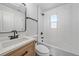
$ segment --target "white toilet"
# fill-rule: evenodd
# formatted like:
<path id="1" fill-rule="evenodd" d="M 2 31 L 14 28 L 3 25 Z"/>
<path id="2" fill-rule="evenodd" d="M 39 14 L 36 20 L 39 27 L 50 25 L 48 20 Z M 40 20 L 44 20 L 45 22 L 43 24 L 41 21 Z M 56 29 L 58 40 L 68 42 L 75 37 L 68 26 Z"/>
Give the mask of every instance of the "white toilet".
<path id="1" fill-rule="evenodd" d="M 49 49 L 45 46 L 41 44 L 37 44 L 39 45 L 36 45 L 36 51 L 37 55 L 42 56 L 49 56 Z"/>

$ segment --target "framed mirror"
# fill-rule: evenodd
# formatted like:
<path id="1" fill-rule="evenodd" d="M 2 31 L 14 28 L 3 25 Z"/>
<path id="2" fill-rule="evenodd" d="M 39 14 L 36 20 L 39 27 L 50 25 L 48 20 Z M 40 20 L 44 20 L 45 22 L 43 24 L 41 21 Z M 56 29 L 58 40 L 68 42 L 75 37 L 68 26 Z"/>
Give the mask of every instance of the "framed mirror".
<path id="1" fill-rule="evenodd" d="M 25 25 L 26 27 L 26 22 L 25 17 L 26 16 L 25 13 L 26 15 L 25 11 L 26 11 L 24 6 L 19 3 L 20 4 L 10 3 L 0 3 L 0 32 L 11 32 L 12 30 L 21 31 L 25 31 L 26 29 Z"/>

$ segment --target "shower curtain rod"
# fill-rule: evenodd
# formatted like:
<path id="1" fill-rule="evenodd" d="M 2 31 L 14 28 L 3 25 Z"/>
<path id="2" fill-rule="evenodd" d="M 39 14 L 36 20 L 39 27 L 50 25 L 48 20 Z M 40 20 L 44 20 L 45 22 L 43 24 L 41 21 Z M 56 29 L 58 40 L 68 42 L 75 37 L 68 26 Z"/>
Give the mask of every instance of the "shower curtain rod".
<path id="1" fill-rule="evenodd" d="M 37 22 L 39 21 L 30 17 L 26 17 L 26 19 L 30 19 Z"/>

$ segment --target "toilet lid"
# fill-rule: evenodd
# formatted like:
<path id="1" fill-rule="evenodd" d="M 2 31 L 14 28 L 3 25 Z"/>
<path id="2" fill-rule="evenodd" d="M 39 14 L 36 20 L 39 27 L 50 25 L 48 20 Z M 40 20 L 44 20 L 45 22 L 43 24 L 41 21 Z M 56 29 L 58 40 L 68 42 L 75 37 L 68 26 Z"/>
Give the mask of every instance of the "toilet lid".
<path id="1" fill-rule="evenodd" d="M 36 48 L 37 51 L 41 53 L 49 53 L 49 50 L 46 46 L 42 45 L 37 45 Z"/>

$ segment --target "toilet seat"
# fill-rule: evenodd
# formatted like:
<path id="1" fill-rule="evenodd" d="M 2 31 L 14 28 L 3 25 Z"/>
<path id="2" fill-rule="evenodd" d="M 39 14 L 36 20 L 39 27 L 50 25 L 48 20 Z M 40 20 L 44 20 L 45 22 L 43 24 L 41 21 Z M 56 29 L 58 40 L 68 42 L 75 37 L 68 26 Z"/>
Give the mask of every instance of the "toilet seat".
<path id="1" fill-rule="evenodd" d="M 45 46 L 40 44 L 36 46 L 36 50 L 40 53 L 44 54 L 49 53 L 49 49 Z"/>

